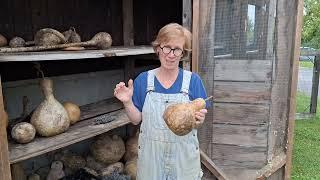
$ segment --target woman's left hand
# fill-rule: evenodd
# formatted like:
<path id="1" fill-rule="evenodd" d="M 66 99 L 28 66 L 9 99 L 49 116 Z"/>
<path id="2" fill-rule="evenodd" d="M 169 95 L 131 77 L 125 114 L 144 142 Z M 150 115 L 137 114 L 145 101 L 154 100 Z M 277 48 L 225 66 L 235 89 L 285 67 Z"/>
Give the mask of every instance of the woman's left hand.
<path id="1" fill-rule="evenodd" d="M 201 109 L 201 110 L 195 113 L 196 121 L 196 127 L 198 127 L 202 124 L 203 124 L 205 117 L 207 113 L 207 109 Z"/>

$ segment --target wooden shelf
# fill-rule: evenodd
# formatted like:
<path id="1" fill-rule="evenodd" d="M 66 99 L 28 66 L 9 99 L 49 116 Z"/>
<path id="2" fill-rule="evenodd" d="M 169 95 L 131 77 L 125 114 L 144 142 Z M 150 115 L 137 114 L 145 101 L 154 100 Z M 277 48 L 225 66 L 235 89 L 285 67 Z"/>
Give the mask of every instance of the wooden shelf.
<path id="1" fill-rule="evenodd" d="M 109 49 L 105 50 L 91 50 L 69 51 L 50 51 L 32 52 L 10 53 L 0 53 L 0 62 L 23 61 L 37 61 L 54 60 L 81 59 L 94 58 L 98 58 L 118 56 L 126 56 L 135 55 L 150 54 L 154 53 L 153 48 L 150 46 L 136 46 L 128 47 L 118 46 L 114 46 Z"/>
<path id="2" fill-rule="evenodd" d="M 114 99 L 107 99 L 99 102 L 87 105 L 81 107 L 82 112 L 81 117 L 81 121 L 73 125 L 65 132 L 61 134 L 51 137 L 36 137 L 32 142 L 25 144 L 20 144 L 12 142 L 9 142 L 9 150 L 10 154 L 9 156 L 11 164 L 31 158 L 57 149 L 62 148 L 67 146 L 81 141 L 95 136 L 130 123 L 130 122 L 123 109 L 121 103 Z M 103 124 L 95 124 L 96 120 L 107 119 L 113 120 L 111 122 Z"/>

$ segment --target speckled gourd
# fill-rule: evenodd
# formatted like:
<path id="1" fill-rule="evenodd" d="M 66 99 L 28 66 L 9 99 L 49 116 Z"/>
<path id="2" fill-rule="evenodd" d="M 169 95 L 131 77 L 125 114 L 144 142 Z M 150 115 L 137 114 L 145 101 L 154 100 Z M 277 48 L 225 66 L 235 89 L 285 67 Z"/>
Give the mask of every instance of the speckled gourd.
<path id="1" fill-rule="evenodd" d="M 53 84 L 51 79 L 47 78 L 43 78 L 40 82 L 40 85 L 42 90 L 45 97 L 45 98 L 42 103 L 38 106 L 32 115 L 31 119 L 31 123 L 35 128 L 38 134 L 42 136 L 47 136 L 47 137 L 56 135 L 62 133 L 68 129 L 70 124 L 69 116 L 68 116 L 67 112 L 61 103 L 58 102 L 55 98 L 53 94 Z"/>
<path id="2" fill-rule="evenodd" d="M 195 112 L 196 112 L 204 108 L 206 104 L 205 100 L 201 98 L 199 98 L 187 103 L 179 103 L 168 106 L 165 111 L 163 115 L 163 117 L 170 130 L 177 135 L 182 136 L 186 135 L 187 134 L 192 131 L 192 129 L 196 127 L 196 121 Z"/>

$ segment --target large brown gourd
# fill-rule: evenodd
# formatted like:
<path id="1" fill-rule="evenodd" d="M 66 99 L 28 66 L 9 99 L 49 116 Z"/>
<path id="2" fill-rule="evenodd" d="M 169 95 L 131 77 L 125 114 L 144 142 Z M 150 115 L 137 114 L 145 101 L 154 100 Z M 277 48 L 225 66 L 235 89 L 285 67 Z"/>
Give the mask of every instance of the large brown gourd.
<path id="1" fill-rule="evenodd" d="M 43 136 L 53 136 L 61 133 L 65 131 L 69 128 L 70 121 L 67 113 L 65 109 L 55 98 L 53 94 L 53 85 L 52 81 L 48 78 L 44 78 L 40 81 L 40 85 L 42 90 L 45 97 L 45 98 L 41 104 L 37 107 L 33 114 L 31 118 L 31 124 L 34 125 L 35 129 L 36 129 L 37 133 Z"/>
<path id="2" fill-rule="evenodd" d="M 2 35 L 0 33 L 0 47 L 3 47 L 7 45 L 8 43 L 7 39 Z"/>
<path id="3" fill-rule="evenodd" d="M 131 136 L 126 142 L 126 151 L 124 156 L 124 160 L 126 161 L 130 161 L 128 160 L 134 159 L 138 157 L 138 143 L 139 135 L 139 131 L 138 131 L 133 135 L 135 136 Z"/>
<path id="4" fill-rule="evenodd" d="M 168 106 L 165 111 L 163 115 L 163 117 L 170 130 L 174 133 L 179 136 L 183 136 L 187 134 L 192 131 L 192 129 L 196 127 L 196 121 L 195 112 L 205 108 L 206 103 L 204 99 L 200 98 L 199 98 L 187 103 L 179 103 Z"/>
<path id="5" fill-rule="evenodd" d="M 102 135 L 94 142 L 90 148 L 90 150 L 93 156 L 96 160 L 105 164 L 108 165 L 112 163 L 118 162 L 123 156 L 125 152 L 125 146 L 124 142 L 120 136 L 116 135 L 111 136 L 107 135 Z"/>

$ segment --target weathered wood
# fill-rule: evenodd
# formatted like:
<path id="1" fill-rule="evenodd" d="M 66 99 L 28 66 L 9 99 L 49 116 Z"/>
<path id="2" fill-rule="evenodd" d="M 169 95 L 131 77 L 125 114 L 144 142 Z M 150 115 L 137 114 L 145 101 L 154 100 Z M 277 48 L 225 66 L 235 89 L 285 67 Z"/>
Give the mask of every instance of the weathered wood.
<path id="1" fill-rule="evenodd" d="M 223 59 L 225 60 L 216 60 L 215 63 L 214 76 L 214 80 L 229 81 L 242 81 L 263 82 L 270 82 L 271 78 L 271 69 L 272 65 L 271 61 L 267 60 L 229 60 Z"/>
<path id="2" fill-rule="evenodd" d="M 122 7 L 123 19 L 123 39 L 124 43 L 122 43 L 126 46 L 133 46 L 134 44 L 134 32 L 133 15 L 133 0 L 123 0 L 122 3 L 123 9 Z"/>
<path id="3" fill-rule="evenodd" d="M 192 1 L 190 0 L 183 0 L 183 4 L 182 17 L 182 25 L 191 31 L 192 31 Z M 187 70 L 191 70 L 190 63 L 191 62 L 190 57 L 190 53 L 189 55 L 186 59 L 186 60 L 182 62 L 182 65 L 183 69 Z"/>
<path id="4" fill-rule="evenodd" d="M 257 172 L 257 176 L 256 179 L 259 180 L 265 180 L 269 177 L 279 169 L 284 166 L 286 162 L 286 158 L 287 158 L 285 153 L 283 152 L 280 153 L 280 154 L 276 156 L 265 166 Z"/>
<path id="5" fill-rule="evenodd" d="M 214 57 L 214 37 L 215 15 L 215 0 L 199 0 L 197 1 L 193 1 L 193 7 L 198 6 L 196 16 L 198 17 L 193 17 L 193 35 L 197 36 L 192 40 L 198 44 L 195 47 L 193 43 L 193 49 L 197 48 L 195 57 L 197 57 L 196 62 L 194 62 L 194 55 L 192 51 L 192 70 L 199 73 L 201 79 L 205 82 L 205 88 L 208 96 L 213 95 L 213 83 Z M 206 120 L 198 131 L 198 137 L 200 142 L 200 146 L 203 151 L 211 158 L 211 151 L 212 149 L 210 145 L 212 141 L 213 109 L 209 108 L 206 116 Z M 195 16 L 195 9 L 193 12 Z"/>
<path id="6" fill-rule="evenodd" d="M 256 176 L 256 171 L 259 170 L 254 168 L 252 169 L 245 168 L 234 166 L 221 166 L 224 172 L 227 172 L 227 175 L 229 179 L 234 180 L 253 180 Z"/>
<path id="7" fill-rule="evenodd" d="M 263 147 L 239 146 L 235 145 L 213 144 L 212 148 L 212 159 L 219 167 L 226 166 L 242 168 L 254 169 L 255 168 L 261 168 L 265 165 L 266 161 L 266 149 L 267 148 Z M 227 172 L 229 171 L 224 171 Z"/>
<path id="8" fill-rule="evenodd" d="M 270 90 L 271 88 L 270 83 L 248 82 L 231 82 L 215 81 L 214 84 L 214 92 L 213 94 L 215 103 L 216 102 L 230 102 L 247 103 L 258 104 L 256 103 L 266 104 L 270 102 Z"/>
<path id="9" fill-rule="evenodd" d="M 194 72 L 198 72 L 199 50 L 199 37 L 200 33 L 199 29 L 200 23 L 199 16 L 200 10 L 199 12 L 200 4 L 199 0 L 194 0 L 193 3 L 192 11 L 193 9 L 192 16 L 192 37 L 192 59 L 191 61 L 192 65 L 191 70 Z"/>
<path id="10" fill-rule="evenodd" d="M 241 125 L 258 125 L 267 124 L 268 120 L 269 110 L 269 105 L 252 105 L 248 104 L 220 103 L 214 103 L 213 112 L 214 115 L 213 120 L 214 123 L 236 124 Z"/>
<path id="11" fill-rule="evenodd" d="M 267 125 L 257 126 L 234 125 L 223 124 L 215 124 L 213 125 L 212 136 L 212 142 L 216 144 L 221 144 L 234 145 L 252 147 L 267 147 Z"/>
<path id="12" fill-rule="evenodd" d="M 27 180 L 27 176 L 24 169 L 23 170 L 23 166 L 22 163 L 14 163 L 16 164 L 12 164 L 11 167 L 12 180 Z"/>
<path id="13" fill-rule="evenodd" d="M 216 177 L 217 178 L 219 179 L 217 180 L 228 180 L 227 176 L 225 174 L 211 159 L 200 149 L 200 153 L 201 161 Z"/>
<path id="14" fill-rule="evenodd" d="M 320 64 L 320 56 L 316 56 L 314 62 L 313 70 L 312 83 L 311 99 L 310 104 L 310 112 L 311 114 L 315 114 L 317 110 L 318 92 L 319 86 Z"/>
<path id="15" fill-rule="evenodd" d="M 9 145 L 10 155 L 10 163 L 15 163 L 33 157 L 55 150 L 64 147 L 81 141 L 95 136 L 130 123 L 130 122 L 123 109 L 119 111 L 112 112 L 108 114 L 87 119 L 77 123 L 69 128 L 66 132 L 52 137 L 38 137 L 31 142 L 27 144 L 22 144 L 12 143 Z M 105 124 L 95 125 L 94 122 L 102 118 L 110 118 L 114 120 Z"/>
<path id="16" fill-rule="evenodd" d="M 296 22 L 294 30 L 293 45 L 292 47 L 293 51 L 291 52 L 292 58 L 290 63 L 291 73 L 289 76 L 291 81 L 289 89 L 289 107 L 288 114 L 289 116 L 287 126 L 286 149 L 287 149 L 286 153 L 287 157 L 286 162 L 284 176 L 286 180 L 290 179 L 291 177 L 292 161 L 292 156 L 294 137 L 293 139 L 294 126 L 295 122 L 296 104 L 297 86 L 298 78 L 299 58 L 300 54 L 301 34 L 303 22 L 303 11 L 304 7 L 303 0 L 296 0 L 294 4 L 295 4 L 293 14 L 295 14 L 294 22 Z M 282 172 L 281 170 L 280 173 Z"/>
<path id="17" fill-rule="evenodd" d="M 1 75 L 0 78 L 0 173 L 0 179 L 7 180 L 11 180 L 10 167 L 9 158 L 8 144 L 7 139 L 6 122 L 4 113 L 4 109 L 3 98 L 1 80 Z"/>
<path id="18" fill-rule="evenodd" d="M 151 46 L 143 46 L 125 47 L 121 46 L 115 47 L 117 46 L 113 46 L 109 49 L 105 50 L 94 50 L 72 51 L 61 51 L 39 52 L 35 52 L 13 53 L 0 53 L 0 62 L 3 61 L 3 62 L 8 61 L 34 61 L 55 60 L 59 60 L 78 59 L 95 58 L 99 58 L 117 56 L 127 56 L 134 55 L 149 54 L 153 54 L 154 52 Z"/>

